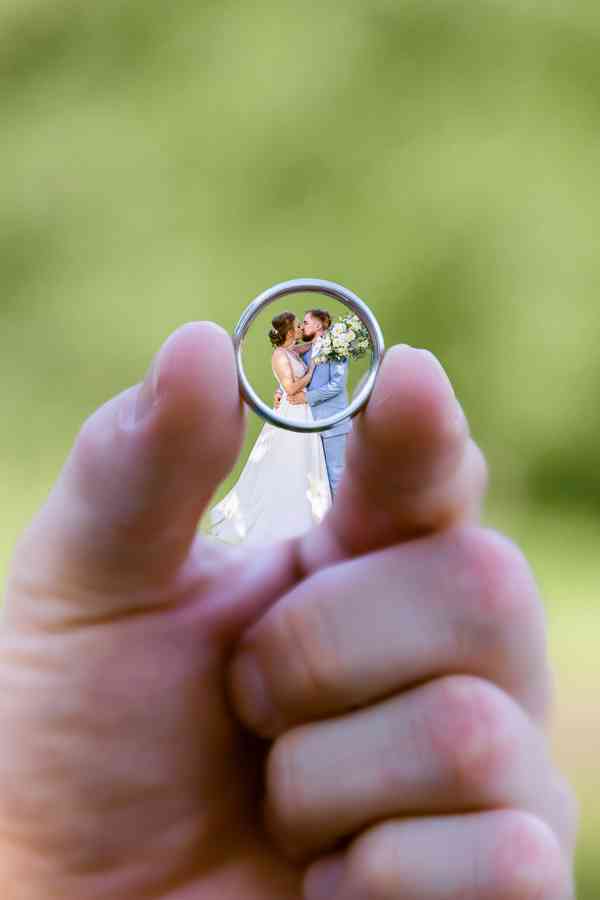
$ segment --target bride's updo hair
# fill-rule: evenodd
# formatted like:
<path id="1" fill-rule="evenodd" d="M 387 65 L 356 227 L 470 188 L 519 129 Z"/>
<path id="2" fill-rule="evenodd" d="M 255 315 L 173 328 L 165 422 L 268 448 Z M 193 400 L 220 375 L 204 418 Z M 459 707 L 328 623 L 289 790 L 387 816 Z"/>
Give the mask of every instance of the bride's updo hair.
<path id="1" fill-rule="evenodd" d="M 275 316 L 272 320 L 272 327 L 269 333 L 269 338 L 273 347 L 278 347 L 283 345 L 291 329 L 293 328 L 296 317 L 294 313 L 287 311 Z"/>

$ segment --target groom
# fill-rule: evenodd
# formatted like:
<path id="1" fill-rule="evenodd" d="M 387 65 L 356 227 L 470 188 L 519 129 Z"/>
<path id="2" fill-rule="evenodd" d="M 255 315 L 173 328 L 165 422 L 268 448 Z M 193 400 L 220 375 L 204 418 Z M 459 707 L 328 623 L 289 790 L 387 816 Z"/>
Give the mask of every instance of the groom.
<path id="1" fill-rule="evenodd" d="M 312 378 L 306 389 L 288 399 L 292 404 L 308 403 L 316 420 L 327 418 L 348 407 L 347 383 L 348 371 L 348 362 L 331 361 L 316 365 Z M 345 419 L 321 435 L 332 496 L 334 497 L 344 469 L 347 436 L 352 427 L 350 419 Z M 303 327 L 304 338 L 312 342 L 312 346 L 301 356 L 308 366 L 312 358 L 318 356 L 322 337 L 331 325 L 331 317 L 327 311 L 320 309 L 311 309 L 304 316 Z"/>

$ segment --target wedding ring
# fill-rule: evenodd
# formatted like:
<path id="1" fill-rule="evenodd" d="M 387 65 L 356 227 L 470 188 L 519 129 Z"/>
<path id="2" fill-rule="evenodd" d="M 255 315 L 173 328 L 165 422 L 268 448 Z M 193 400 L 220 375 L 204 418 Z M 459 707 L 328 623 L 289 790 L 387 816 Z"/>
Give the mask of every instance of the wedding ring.
<path id="1" fill-rule="evenodd" d="M 277 427 L 296 432 L 320 432 L 330 430 L 339 423 L 354 416 L 365 407 L 372 392 L 384 352 L 384 341 L 381 329 L 374 315 L 366 303 L 346 287 L 328 280 L 301 278 L 279 283 L 260 294 L 246 307 L 233 333 L 236 362 L 241 395 L 246 402 L 259 416 Z M 371 348 L 371 362 L 369 370 L 359 391 L 346 408 L 327 418 L 308 422 L 292 421 L 281 417 L 259 397 L 250 383 L 244 369 L 242 357 L 243 344 L 250 325 L 262 309 L 284 296 L 302 292 L 309 292 L 327 295 L 339 301 L 359 316 L 369 333 Z"/>

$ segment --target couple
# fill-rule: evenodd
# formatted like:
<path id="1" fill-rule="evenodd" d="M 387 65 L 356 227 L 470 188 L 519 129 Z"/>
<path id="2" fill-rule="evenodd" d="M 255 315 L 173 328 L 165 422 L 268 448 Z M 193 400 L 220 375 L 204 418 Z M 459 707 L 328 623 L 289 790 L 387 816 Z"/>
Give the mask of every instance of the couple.
<path id="1" fill-rule="evenodd" d="M 224 499 L 210 511 L 209 536 L 231 543 L 260 543 L 297 536 L 321 520 L 332 502 L 344 468 L 347 435 L 352 427 L 348 418 L 324 433 L 301 433 L 284 430 L 267 424 L 263 427 L 237 483 Z M 285 419 L 302 421 L 327 418 L 348 406 L 347 386 L 348 362 L 317 362 L 322 337 L 331 326 L 331 317 L 326 310 L 312 309 L 306 312 L 302 325 L 292 312 L 284 312 L 273 318 L 269 336 L 273 349 L 271 363 L 273 374 L 279 385 L 275 398 L 275 409 Z"/>

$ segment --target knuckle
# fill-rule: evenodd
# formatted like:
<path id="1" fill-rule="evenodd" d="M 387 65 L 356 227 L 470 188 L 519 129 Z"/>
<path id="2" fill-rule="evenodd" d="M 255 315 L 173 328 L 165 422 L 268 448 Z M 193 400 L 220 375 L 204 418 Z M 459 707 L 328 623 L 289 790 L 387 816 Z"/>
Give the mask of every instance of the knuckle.
<path id="1" fill-rule="evenodd" d="M 336 694 L 343 679 L 343 655 L 338 643 L 338 630 L 333 618 L 334 614 L 331 601 L 335 599 L 335 595 L 315 584 L 313 595 L 308 602 L 291 604 L 282 610 L 278 628 L 284 645 L 289 651 L 287 658 L 292 675 L 295 693 L 299 702 L 308 698 L 328 697 Z"/>
<path id="2" fill-rule="evenodd" d="M 532 814 L 521 811 L 512 811 L 504 815 L 493 857 L 493 881 L 499 895 L 509 900 L 550 900 L 571 897 L 571 889 L 569 873 L 556 836 L 547 824 Z"/>
<path id="3" fill-rule="evenodd" d="M 536 582 L 528 562 L 517 546 L 509 539 L 495 531 L 478 527 L 465 527 L 458 532 L 459 554 L 459 578 L 470 602 L 469 614 L 476 613 L 476 625 L 489 631 L 504 632 L 508 628 L 512 630 L 529 623 L 533 617 L 538 625 L 541 608 Z"/>
<path id="4" fill-rule="evenodd" d="M 501 690 L 490 682 L 472 676 L 449 676 L 436 683 L 436 697 L 432 705 L 431 728 L 434 747 L 442 761 L 442 765 L 462 791 L 485 798 L 492 798 L 495 788 L 514 764 L 520 748 L 519 737 L 514 718 L 514 712 L 508 699 Z"/>

